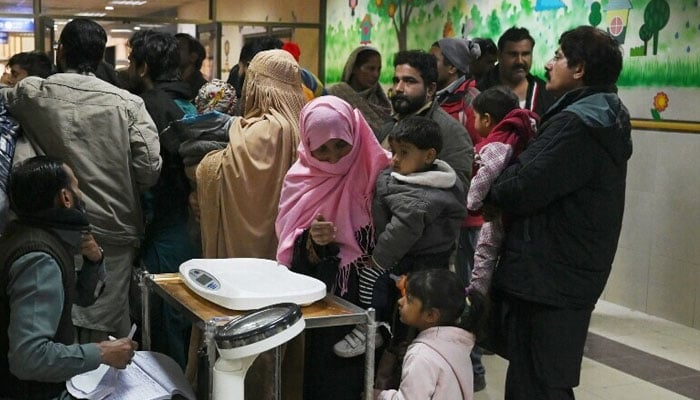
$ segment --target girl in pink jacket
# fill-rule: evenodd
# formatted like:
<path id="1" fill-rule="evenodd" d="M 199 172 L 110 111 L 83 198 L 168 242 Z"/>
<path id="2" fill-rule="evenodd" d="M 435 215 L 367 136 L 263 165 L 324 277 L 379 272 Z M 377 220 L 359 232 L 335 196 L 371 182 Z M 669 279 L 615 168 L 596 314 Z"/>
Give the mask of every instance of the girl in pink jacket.
<path id="1" fill-rule="evenodd" d="M 408 348 L 403 360 L 400 385 L 398 389 L 386 390 L 375 390 L 375 400 L 473 400 L 473 373 L 469 354 L 475 343 L 474 331 L 482 324 L 485 316 L 483 312 L 484 299 L 481 294 L 475 291 L 466 297 L 463 283 L 455 273 L 442 269 L 431 269 L 412 273 L 408 276 L 405 293 L 399 301 L 399 314 L 402 322 L 417 329 L 419 333 Z"/>

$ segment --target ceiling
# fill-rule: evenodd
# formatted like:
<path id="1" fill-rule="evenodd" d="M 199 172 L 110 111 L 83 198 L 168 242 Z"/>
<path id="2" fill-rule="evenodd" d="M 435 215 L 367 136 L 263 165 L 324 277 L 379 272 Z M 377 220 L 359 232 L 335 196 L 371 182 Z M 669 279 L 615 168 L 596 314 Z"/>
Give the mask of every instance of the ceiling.
<path id="1" fill-rule="evenodd" d="M 191 3 L 197 3 L 199 7 L 209 7 L 209 0 L 79 0 L 42 0 L 42 14 L 46 15 L 67 16 L 79 15 L 96 18 L 120 18 L 124 17 L 137 18 L 157 18 L 176 17 L 179 6 Z M 11 13 L 32 14 L 33 0 L 0 0 L 0 13 Z M 114 10 L 106 10 L 110 5 Z"/>

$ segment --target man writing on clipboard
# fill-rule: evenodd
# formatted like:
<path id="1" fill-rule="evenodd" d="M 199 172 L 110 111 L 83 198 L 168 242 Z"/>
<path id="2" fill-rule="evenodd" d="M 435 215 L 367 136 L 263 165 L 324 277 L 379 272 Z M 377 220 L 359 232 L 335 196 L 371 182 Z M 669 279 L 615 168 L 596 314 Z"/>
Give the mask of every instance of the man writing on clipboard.
<path id="1" fill-rule="evenodd" d="M 10 205 L 19 218 L 13 221 L 0 239 L 0 326 L 4 327 L 0 333 L 0 399 L 59 399 L 65 396 L 65 381 L 76 375 L 95 369 L 102 363 L 122 369 L 131 361 L 138 344 L 129 338 L 78 345 L 75 341 L 71 312 L 73 303 L 85 306 L 94 302 L 104 286 L 104 268 L 102 251 L 90 233 L 78 181 L 70 167 L 61 161 L 44 156 L 38 156 L 27 160 L 13 169 L 9 186 Z M 82 270 L 76 275 L 73 254 L 82 254 L 84 261 Z"/>

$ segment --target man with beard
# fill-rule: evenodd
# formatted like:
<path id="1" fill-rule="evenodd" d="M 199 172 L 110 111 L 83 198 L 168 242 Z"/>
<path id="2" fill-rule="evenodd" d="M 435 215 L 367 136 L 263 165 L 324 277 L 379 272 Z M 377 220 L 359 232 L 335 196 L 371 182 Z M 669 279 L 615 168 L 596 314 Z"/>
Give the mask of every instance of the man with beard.
<path id="1" fill-rule="evenodd" d="M 498 41 L 498 64 L 477 81 L 477 87 L 481 92 L 495 85 L 505 85 L 515 92 L 519 99 L 521 108 L 529 109 L 541 116 L 553 104 L 555 99 L 545 88 L 546 84 L 543 80 L 530 74 L 530 70 L 532 62 L 532 55 L 535 42 L 526 28 L 511 27 L 502 34 Z"/>
<path id="2" fill-rule="evenodd" d="M 144 208 L 146 212 L 146 231 L 141 250 L 141 265 L 151 273 L 177 272 L 180 264 L 200 255 L 199 244 L 192 240 L 188 232 L 189 207 L 188 198 L 190 187 L 185 173 L 183 160 L 177 151 L 171 151 L 161 144 L 163 167 L 158 181 L 144 197 Z M 173 35 L 149 30 L 136 32 L 129 40 L 130 51 L 128 72 L 132 90 L 142 98 L 160 133 L 172 122 L 186 115 L 185 110 L 195 108 L 189 101 L 189 84 L 178 79 L 178 69 L 180 58 L 177 39 Z M 168 354 L 184 367 L 186 363 L 186 351 L 189 338 L 190 326 L 175 309 L 159 302 L 154 303 L 153 322 L 154 330 L 163 333 L 154 337 L 154 350 Z M 190 110 L 189 114 L 197 113 Z"/>
<path id="3" fill-rule="evenodd" d="M 74 327 L 71 317 L 71 306 L 75 303 L 85 306 L 94 302 L 104 286 L 104 258 L 101 250 L 91 233 L 77 179 L 70 167 L 60 161 L 44 156 L 37 156 L 14 167 L 9 191 L 12 208 L 19 218 L 12 222 L 0 240 L 0 324 L 3 328 L 0 332 L 0 398 L 46 400 L 64 396 L 65 381 L 76 375 L 95 369 L 102 363 L 118 368 L 124 368 L 134 355 L 137 344 L 128 338 L 79 345 L 74 343 Z M 76 276 L 73 254 L 82 254 L 83 266 Z"/>
<path id="4" fill-rule="evenodd" d="M 443 143 L 443 148 L 437 157 L 450 165 L 467 188 L 470 180 L 474 153 L 472 142 L 466 129 L 455 119 L 443 110 L 434 98 L 436 92 L 438 75 L 437 60 L 432 54 L 417 50 L 397 52 L 394 61 L 395 70 L 390 98 L 393 110 L 393 121 L 387 123 L 377 134 L 377 138 L 384 148 L 389 148 L 387 139 L 389 134 L 398 121 L 412 115 L 424 116 L 433 120 L 440 126 Z"/>
<path id="5" fill-rule="evenodd" d="M 10 112 L 19 122 L 27 140 L 37 152 L 65 160 L 74 167 L 77 178 L 82 182 L 88 217 L 92 224 L 92 233 L 105 250 L 105 263 L 110 283 L 94 304 L 88 307 L 73 307 L 73 322 L 79 329 L 79 341 L 84 342 L 107 340 L 108 335 L 119 337 L 127 336 L 130 326 L 128 293 L 133 262 L 144 228 L 139 194 L 157 181 L 161 167 L 160 148 L 156 128 L 141 98 L 97 78 L 94 73 L 103 58 L 107 39 L 106 33 L 100 25 L 90 19 L 76 18 L 67 24 L 61 32 L 57 53 L 57 63 L 61 72 L 45 78 L 27 77 L 13 87 L 0 90 L 0 95 L 6 100 Z"/>

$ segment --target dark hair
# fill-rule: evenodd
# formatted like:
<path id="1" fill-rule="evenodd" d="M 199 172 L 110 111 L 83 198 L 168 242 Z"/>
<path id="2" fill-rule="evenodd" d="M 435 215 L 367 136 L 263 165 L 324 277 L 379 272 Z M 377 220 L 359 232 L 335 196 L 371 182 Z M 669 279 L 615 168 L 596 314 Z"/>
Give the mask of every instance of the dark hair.
<path id="1" fill-rule="evenodd" d="M 182 39 L 187 45 L 187 53 L 190 54 L 194 53 L 197 54 L 197 59 L 195 60 L 194 67 L 197 71 L 200 69 L 206 56 L 206 51 L 204 47 L 199 40 L 188 34 L 184 33 L 179 33 L 174 35 L 177 40 Z M 178 44 L 180 43 L 178 40 Z"/>
<path id="2" fill-rule="evenodd" d="M 37 156 L 28 159 L 13 167 L 8 192 L 12 210 L 19 215 L 29 215 L 55 206 L 55 199 L 60 190 L 71 186 L 68 174 L 63 167 L 64 163 L 58 159 L 46 156 Z"/>
<path id="3" fill-rule="evenodd" d="M 262 51 L 276 49 L 281 49 L 284 43 L 279 39 L 272 36 L 264 36 L 251 39 L 250 41 L 244 44 L 241 50 L 239 61 L 248 64 L 251 62 L 255 55 Z"/>
<path id="4" fill-rule="evenodd" d="M 480 46 L 481 54 L 479 58 L 489 54 L 496 55 L 499 50 L 493 40 L 489 38 L 474 38 L 473 41 Z"/>
<path id="5" fill-rule="evenodd" d="M 98 78 L 122 89 L 124 86 L 120 77 L 118 73 L 112 65 L 103 60 L 99 64 L 95 74 Z"/>
<path id="6" fill-rule="evenodd" d="M 76 18 L 66 24 L 62 31 L 59 39 L 64 58 L 65 67 L 69 69 L 75 69 L 79 73 L 94 73 L 98 66 L 99 62 L 103 59 L 107 40 L 107 36 L 105 30 L 98 24 L 94 21 L 83 18 Z"/>
<path id="7" fill-rule="evenodd" d="M 502 51 L 507 41 L 508 42 L 519 42 L 523 40 L 527 40 L 531 41 L 533 49 L 535 45 L 535 41 L 526 28 L 520 28 L 513 26 L 505 31 L 500 37 L 498 41 L 498 50 Z"/>
<path id="8" fill-rule="evenodd" d="M 410 116 L 400 120 L 392 129 L 389 134 L 389 140 L 408 143 L 412 144 L 422 150 L 427 150 L 433 148 L 438 154 L 442 150 L 443 142 L 440 127 L 435 121 L 426 117 L 418 116 Z"/>
<path id="9" fill-rule="evenodd" d="M 438 325 L 459 327 L 472 333 L 478 338 L 482 337 L 488 320 L 489 306 L 489 300 L 482 294 L 476 290 L 471 290 L 465 295 L 465 285 L 457 274 L 447 269 L 427 269 L 408 274 L 406 286 L 406 293 L 420 300 L 423 310 L 434 308 L 440 310 L 440 318 Z"/>
<path id="10" fill-rule="evenodd" d="M 178 68 L 180 59 L 177 41 L 172 34 L 158 32 L 151 30 L 143 30 L 135 33 L 129 40 L 128 44 L 131 49 L 130 60 L 140 67 L 145 63 L 148 65 L 148 75 L 154 82 L 177 79 Z"/>
<path id="11" fill-rule="evenodd" d="M 466 304 L 465 295 L 465 286 L 461 279 L 453 272 L 447 269 L 428 269 L 410 273 L 408 276 L 406 286 L 406 294 L 419 299 L 422 303 L 423 311 L 433 307 L 440 311 L 440 318 L 439 325 L 455 325 L 465 309 Z"/>
<path id="12" fill-rule="evenodd" d="M 406 64 L 418 70 L 426 86 L 437 82 L 438 75 L 437 68 L 437 59 L 431 54 L 421 50 L 411 50 L 407 51 L 401 51 L 396 53 L 393 65 L 395 66 Z"/>
<path id="13" fill-rule="evenodd" d="M 28 76 L 37 76 L 43 78 L 45 78 L 52 74 L 53 70 L 53 66 L 51 61 L 46 53 L 39 51 L 33 51 L 29 52 L 24 52 L 13 55 L 8 61 L 6 65 L 11 66 L 16 65 L 27 72 Z"/>
<path id="14" fill-rule="evenodd" d="M 519 99 L 515 93 L 508 87 L 499 85 L 487 89 L 476 96 L 472 102 L 472 108 L 480 114 L 490 114 L 495 124 L 499 122 L 511 111 L 519 107 Z"/>
<path id="15" fill-rule="evenodd" d="M 618 43 L 609 33 L 590 26 L 580 26 L 562 34 L 559 41 L 561 51 L 567 59 L 567 64 L 570 68 L 581 65 L 585 67 L 583 82 L 585 86 L 600 85 L 614 85 L 621 72 L 623 63 L 622 54 Z"/>

